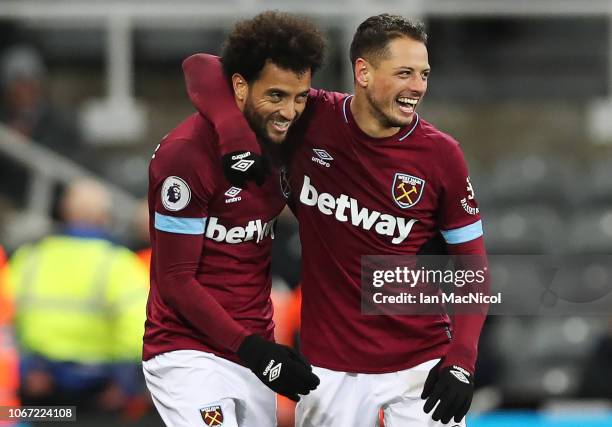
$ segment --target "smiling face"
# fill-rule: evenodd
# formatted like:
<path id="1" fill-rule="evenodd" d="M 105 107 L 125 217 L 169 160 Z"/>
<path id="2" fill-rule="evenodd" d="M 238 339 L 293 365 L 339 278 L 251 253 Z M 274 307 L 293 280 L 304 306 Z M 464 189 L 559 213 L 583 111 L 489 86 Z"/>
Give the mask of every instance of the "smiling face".
<path id="1" fill-rule="evenodd" d="M 290 127 L 298 118 L 303 111 L 305 107 L 311 82 L 311 71 L 309 70 L 299 73 L 281 68 L 273 63 L 268 61 L 257 78 L 250 83 L 246 83 L 237 73 L 233 77 L 234 89 L 239 104 L 252 130 L 264 141 L 280 144 L 285 140 Z"/>
<path id="2" fill-rule="evenodd" d="M 387 53 L 381 58 L 372 63 L 360 58 L 356 64 L 356 81 L 363 89 L 369 105 L 369 112 L 373 119 L 378 121 L 381 128 L 394 128 L 406 126 L 412 122 L 416 109 L 427 89 L 427 81 L 430 71 L 427 48 L 424 43 L 407 37 L 401 37 L 391 40 L 387 45 Z"/>

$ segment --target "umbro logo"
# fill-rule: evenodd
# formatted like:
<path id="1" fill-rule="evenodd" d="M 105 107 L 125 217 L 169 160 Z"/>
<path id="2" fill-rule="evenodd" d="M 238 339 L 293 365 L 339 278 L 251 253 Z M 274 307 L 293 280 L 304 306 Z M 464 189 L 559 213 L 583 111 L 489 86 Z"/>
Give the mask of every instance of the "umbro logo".
<path id="1" fill-rule="evenodd" d="M 273 382 L 275 380 L 280 376 L 282 367 L 282 363 L 277 363 L 279 364 L 274 365 L 275 360 L 271 360 L 263 372 L 263 377 L 268 376 L 268 378 L 269 382 Z"/>
<path id="2" fill-rule="evenodd" d="M 457 366 L 453 365 L 451 370 L 450 371 L 451 374 L 460 381 L 464 383 L 469 384 L 469 379 L 468 379 L 470 375 L 469 372 L 462 368 Z"/>
<path id="3" fill-rule="evenodd" d="M 333 160 L 333 158 L 329 153 L 322 149 L 313 149 L 313 150 L 317 156 L 323 160 L 329 161 Z"/>
<path id="4" fill-rule="evenodd" d="M 244 172 L 250 168 L 255 162 L 254 160 L 249 160 L 245 158 L 251 156 L 251 152 L 247 151 L 247 152 L 242 153 L 231 157 L 232 160 L 239 160 L 231 166 L 231 168 L 239 171 Z"/>
<path id="5" fill-rule="evenodd" d="M 313 152 L 317 155 L 312 157 L 312 161 L 328 168 L 331 166 L 330 161 L 334 160 L 332 156 L 326 151 L 322 149 L 319 149 L 313 148 Z"/>
<path id="6" fill-rule="evenodd" d="M 225 203 L 233 203 L 237 202 L 241 200 L 241 197 L 237 195 L 243 190 L 241 188 L 232 186 L 224 193 L 224 195 L 229 198 L 225 200 Z"/>
<path id="7" fill-rule="evenodd" d="M 254 160 L 249 160 L 243 159 L 231 165 L 231 168 L 239 171 L 244 172 L 250 168 L 254 163 Z"/>

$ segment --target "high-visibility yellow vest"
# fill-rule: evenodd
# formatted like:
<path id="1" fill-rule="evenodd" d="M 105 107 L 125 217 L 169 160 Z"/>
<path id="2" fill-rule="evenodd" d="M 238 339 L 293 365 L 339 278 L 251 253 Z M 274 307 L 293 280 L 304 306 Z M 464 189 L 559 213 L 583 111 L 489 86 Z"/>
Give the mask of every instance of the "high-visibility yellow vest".
<path id="1" fill-rule="evenodd" d="M 141 354 L 148 286 L 148 273 L 138 258 L 130 251 L 101 239 L 80 238 L 68 236 L 50 236 L 33 245 L 26 245 L 18 249 L 10 261 L 9 276 L 9 289 L 15 303 L 15 328 L 18 342 L 25 351 L 39 354 L 52 360 L 88 363 L 103 363 L 117 361 L 140 360 Z"/>

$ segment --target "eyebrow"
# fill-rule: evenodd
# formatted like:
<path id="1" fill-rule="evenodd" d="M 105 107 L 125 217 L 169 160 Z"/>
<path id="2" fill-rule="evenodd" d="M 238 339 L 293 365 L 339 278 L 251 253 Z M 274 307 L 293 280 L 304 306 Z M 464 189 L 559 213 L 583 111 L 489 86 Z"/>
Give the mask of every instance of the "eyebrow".
<path id="1" fill-rule="evenodd" d="M 395 68 L 396 71 L 405 70 L 415 71 L 415 68 L 411 67 L 404 66 L 400 66 Z M 424 72 L 431 71 L 431 67 L 427 67 L 429 68 L 422 69 L 421 72 Z"/>
<path id="2" fill-rule="evenodd" d="M 272 87 L 272 88 L 267 89 L 266 92 L 267 94 L 276 93 L 286 94 L 285 95 L 288 93 L 286 91 L 281 89 Z"/>
<path id="3" fill-rule="evenodd" d="M 283 95 L 284 96 L 288 95 L 290 94 L 286 91 L 282 89 L 276 88 L 270 88 L 265 91 L 266 94 L 278 93 Z M 308 89 L 303 91 L 296 94 L 298 96 L 308 96 L 309 92 L 310 89 Z"/>

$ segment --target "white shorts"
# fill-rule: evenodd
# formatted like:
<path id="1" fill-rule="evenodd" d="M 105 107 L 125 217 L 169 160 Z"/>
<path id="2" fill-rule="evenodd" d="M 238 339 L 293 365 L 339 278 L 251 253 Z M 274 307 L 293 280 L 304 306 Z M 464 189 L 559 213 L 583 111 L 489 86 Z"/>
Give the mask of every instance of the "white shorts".
<path id="1" fill-rule="evenodd" d="M 276 427 L 276 394 L 267 387 L 247 368 L 209 353 L 191 350 L 181 350 L 161 354 L 143 363 L 143 372 L 154 403 L 166 426 L 171 427 L 199 427 L 212 426 L 235 427 Z"/>
<path id="2" fill-rule="evenodd" d="M 465 427 L 465 420 L 455 424 L 453 419 L 447 424 L 433 421 L 431 417 L 433 411 L 428 414 L 423 411 L 425 401 L 420 398 L 429 371 L 440 359 L 436 359 L 402 371 L 380 374 L 360 374 L 335 371 L 317 367 L 312 368 L 322 382 L 315 391 L 302 397 L 296 408 L 296 427 L 374 427 L 378 425 L 378 415 L 381 408 L 384 413 L 385 427 Z"/>

